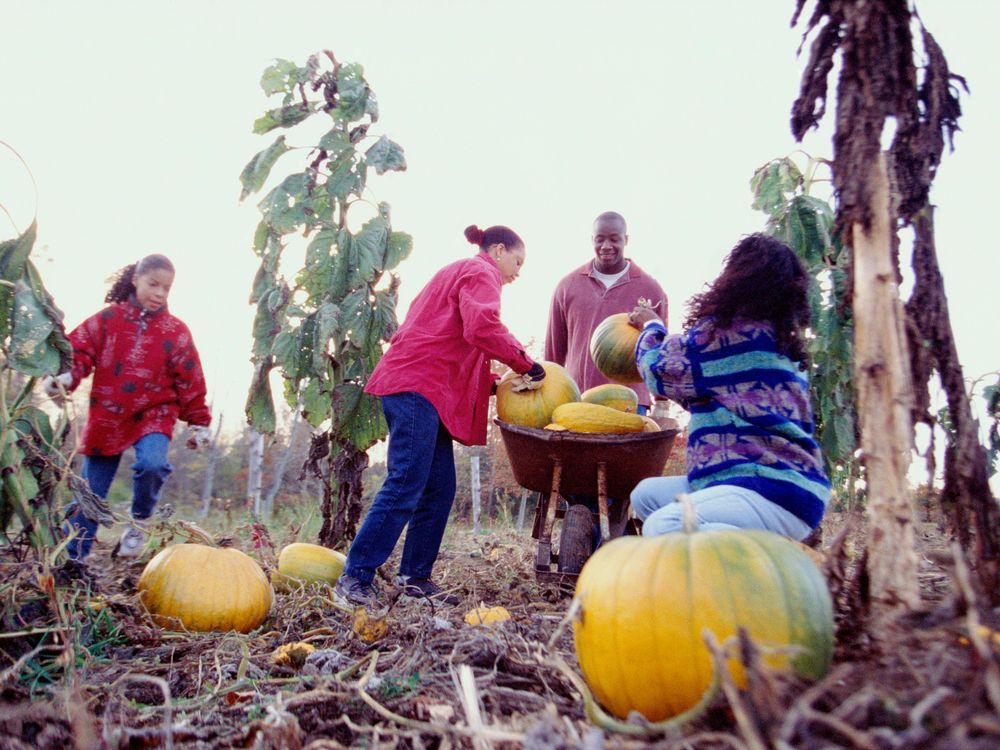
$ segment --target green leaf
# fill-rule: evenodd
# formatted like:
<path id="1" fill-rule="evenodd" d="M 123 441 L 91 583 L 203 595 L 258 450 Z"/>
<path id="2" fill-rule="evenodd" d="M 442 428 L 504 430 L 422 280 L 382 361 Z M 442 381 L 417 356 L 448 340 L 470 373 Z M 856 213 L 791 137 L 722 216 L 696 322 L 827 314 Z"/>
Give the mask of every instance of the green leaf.
<path id="1" fill-rule="evenodd" d="M 793 161 L 786 158 L 772 161 L 756 170 L 751 180 L 751 187 L 754 197 L 752 208 L 763 211 L 770 215 L 776 214 L 783 208 L 786 201 L 786 194 L 792 193 L 801 185 L 803 177 L 800 171 Z"/>
<path id="2" fill-rule="evenodd" d="M 300 392 L 303 415 L 313 427 L 317 427 L 330 417 L 332 406 L 330 395 L 318 378 L 311 378 Z"/>
<path id="3" fill-rule="evenodd" d="M 291 150 L 286 144 L 285 135 L 280 135 L 270 146 L 257 154 L 245 167 L 240 176 L 242 186 L 240 201 L 244 200 L 249 194 L 258 192 L 263 186 L 273 166 L 279 157 Z"/>
<path id="4" fill-rule="evenodd" d="M 317 311 L 315 315 L 315 327 L 313 332 L 312 363 L 313 370 L 318 373 L 326 370 L 326 354 L 329 348 L 329 343 L 340 330 L 340 309 L 334 303 L 324 303 Z"/>
<path id="5" fill-rule="evenodd" d="M 354 147 L 350 141 L 347 133 L 341 127 L 335 127 L 322 136 L 318 144 L 319 148 L 323 149 L 327 151 L 328 159 L 335 161 L 339 160 L 349 150 L 353 155 Z"/>
<path id="6" fill-rule="evenodd" d="M 302 104 L 290 104 L 278 108 L 269 110 L 254 122 L 253 129 L 254 134 L 264 134 L 279 127 L 286 128 L 292 127 L 302 122 L 310 116 L 315 110 L 312 105 L 307 106 Z"/>
<path id="7" fill-rule="evenodd" d="M 14 283 L 22 278 L 25 265 L 35 242 L 37 233 L 37 224 L 34 220 L 26 231 L 14 240 L 9 240 L 0 244 L 0 278 L 9 282 Z"/>
<path id="8" fill-rule="evenodd" d="M 360 451 L 365 451 L 386 435 L 387 429 L 380 404 L 376 398 L 364 393 L 362 387 L 355 383 L 344 383 L 335 387 L 333 401 L 339 424 L 338 437 L 349 440 Z"/>
<path id="9" fill-rule="evenodd" d="M 297 81 L 299 68 L 293 62 L 283 59 L 277 59 L 274 63 L 266 68 L 261 76 L 260 85 L 266 95 L 270 96 L 276 93 L 291 91 Z"/>
<path id="10" fill-rule="evenodd" d="M 398 144 L 383 135 L 365 152 L 365 162 L 374 169 L 379 176 L 387 171 L 405 171 L 407 166 L 403 150 Z"/>
<path id="11" fill-rule="evenodd" d="M 59 372 L 60 365 L 60 352 L 54 347 L 49 345 L 49 338 L 55 328 L 53 322 L 46 313 L 43 305 L 35 296 L 33 290 L 23 283 L 19 283 L 15 292 L 9 348 L 9 363 L 14 369 L 36 377 Z"/>
<path id="12" fill-rule="evenodd" d="M 270 191 L 258 205 L 270 229 L 280 235 L 290 234 L 307 222 L 306 208 L 310 206 L 310 194 L 311 178 L 308 173 L 300 172 L 288 176 L 277 186 Z"/>
<path id="13" fill-rule="evenodd" d="M 262 433 L 269 434 L 274 432 L 276 424 L 275 408 L 271 391 L 269 377 L 272 366 L 269 357 L 256 365 L 252 380 L 245 409 L 248 422 L 252 427 Z"/>
<path id="14" fill-rule="evenodd" d="M 326 189 L 330 195 L 340 200 L 345 200 L 349 195 L 354 194 L 360 196 L 364 186 L 360 176 L 355 168 L 353 151 L 345 154 L 335 162 L 331 160 L 329 164 L 331 171 L 327 178 Z"/>
<path id="15" fill-rule="evenodd" d="M 382 264 L 386 255 L 389 232 L 388 223 L 380 216 L 376 216 L 364 224 L 361 230 L 353 238 L 352 244 L 355 255 L 354 262 L 360 282 L 371 283 L 382 270 Z"/>
<path id="16" fill-rule="evenodd" d="M 363 76 L 363 67 L 356 63 L 342 64 L 338 71 L 337 80 L 337 85 L 339 100 L 338 107 L 331 114 L 337 119 L 346 123 L 360 119 L 365 115 L 369 88 Z"/>
<path id="17" fill-rule="evenodd" d="M 300 368 L 300 352 L 302 345 L 301 328 L 294 330 L 282 330 L 274 338 L 271 349 L 275 366 L 280 368 L 284 377 L 297 380 L 301 375 Z"/>
<path id="18" fill-rule="evenodd" d="M 388 271 L 394 269 L 411 254 L 413 247 L 413 238 L 407 233 L 394 231 L 390 233 L 386 249 L 386 254 L 382 266 L 383 270 Z"/>

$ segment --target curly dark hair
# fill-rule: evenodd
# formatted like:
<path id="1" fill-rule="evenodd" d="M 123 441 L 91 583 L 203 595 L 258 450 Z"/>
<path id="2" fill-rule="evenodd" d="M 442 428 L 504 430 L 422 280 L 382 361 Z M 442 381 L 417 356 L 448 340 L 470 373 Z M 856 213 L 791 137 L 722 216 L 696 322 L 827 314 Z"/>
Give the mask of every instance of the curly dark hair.
<path id="1" fill-rule="evenodd" d="M 166 256 L 159 254 L 150 254 L 136 263 L 129 264 L 118 271 L 109 279 L 111 286 L 104 299 L 105 303 L 118 303 L 127 301 L 136 291 L 133 279 L 136 274 L 140 274 L 159 269 L 165 269 L 174 274 L 175 270 L 172 263 Z"/>
<path id="2" fill-rule="evenodd" d="M 786 244 L 770 236 L 758 233 L 745 237 L 732 249 L 725 260 L 723 270 L 705 291 L 691 298 L 686 325 L 690 327 L 702 318 L 711 317 L 718 328 L 728 328 L 735 319 L 768 322 L 773 326 L 778 350 L 795 362 L 806 363 L 809 359 L 804 347 L 803 330 L 809 325 L 810 311 L 808 300 L 809 278 L 800 260 Z"/>

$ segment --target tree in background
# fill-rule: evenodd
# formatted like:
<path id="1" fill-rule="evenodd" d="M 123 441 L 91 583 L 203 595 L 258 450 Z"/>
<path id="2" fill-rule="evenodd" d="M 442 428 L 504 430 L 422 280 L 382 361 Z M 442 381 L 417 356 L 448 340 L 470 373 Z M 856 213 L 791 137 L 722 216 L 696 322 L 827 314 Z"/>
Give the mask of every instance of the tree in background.
<path id="1" fill-rule="evenodd" d="M 912 443 L 910 420 L 933 423 L 928 385 L 934 371 L 939 375 L 955 430 L 946 447 L 942 502 L 961 547 L 972 551 L 978 581 L 994 605 L 1000 603 L 1000 510 L 988 487 L 986 449 L 980 444 L 952 334 L 944 286 L 936 256 L 930 188 L 947 141 L 950 145 L 961 115 L 958 88 L 965 80 L 951 72 L 940 48 L 907 0 L 816 0 L 804 34 L 815 32 L 799 95 L 792 108 L 791 131 L 799 141 L 826 113 L 828 77 L 840 52 L 832 169 L 837 208 L 837 229 L 851 249 L 854 275 L 855 347 L 900 328 L 905 334 L 900 346 L 887 357 L 855 358 L 859 398 L 871 398 L 872 409 L 859 400 L 861 434 L 873 512 L 868 545 L 869 569 L 878 622 L 885 623 L 912 601 L 917 588 L 908 498 L 894 498 L 892 490 L 876 493 L 874 466 L 900 474 Z M 910 226 L 915 235 L 912 259 L 914 286 L 903 316 L 895 308 L 887 319 L 869 319 L 876 306 L 859 304 L 859 292 L 889 290 L 898 283 L 898 228 Z M 895 123 L 891 146 L 883 156 L 881 138 L 889 119 Z M 884 271 L 877 267 L 869 250 L 885 254 Z M 795 25 L 807 2 L 798 0 L 792 21 Z M 911 401 L 911 415 L 898 415 L 899 404 Z M 895 425 L 885 430 L 883 416 L 890 413 Z M 874 272 L 861 274 L 859 260 Z M 918 51 L 914 30 L 921 34 Z M 871 428 L 878 416 L 880 427 Z"/>
<path id="2" fill-rule="evenodd" d="M 283 133 L 250 161 L 241 174 L 241 200 L 262 189 L 278 159 L 294 149 L 305 153 L 300 170 L 290 173 L 257 204 L 262 215 L 252 245 L 261 262 L 249 299 L 258 306 L 253 331 L 254 376 L 245 408 L 249 424 L 269 434 L 276 428 L 270 374 L 275 367 L 283 377 L 285 401 L 316 429 L 307 466 L 324 481 L 322 544 L 333 547 L 353 536 L 360 517 L 367 449 L 387 434 L 378 400 L 363 393 L 363 386 L 382 354 L 382 347 L 396 329 L 397 277 L 390 272 L 412 251 L 411 236 L 391 229 L 389 204 L 365 200 L 370 169 L 378 175 L 407 168 L 402 148 L 387 137 L 368 134 L 378 119 L 378 105 L 358 63 L 340 63 L 330 51 L 312 55 L 303 67 L 282 59 L 265 69 L 260 82 L 266 96 L 281 96 L 281 104 L 256 120 L 253 131 L 262 135 L 279 129 L 290 130 L 309 120 L 321 120 L 325 131 L 314 146 L 289 146 Z M 287 277 L 284 270 L 291 264 L 285 253 L 294 234 L 308 239 L 303 265 Z M 358 229 L 348 222 L 349 210 L 360 205 L 374 215 Z"/>

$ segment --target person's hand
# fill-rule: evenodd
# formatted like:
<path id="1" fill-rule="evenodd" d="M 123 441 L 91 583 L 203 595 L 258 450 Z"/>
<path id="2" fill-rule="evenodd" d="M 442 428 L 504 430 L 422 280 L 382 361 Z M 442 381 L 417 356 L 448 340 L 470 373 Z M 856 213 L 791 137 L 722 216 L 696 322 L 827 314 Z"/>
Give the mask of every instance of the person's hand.
<path id="1" fill-rule="evenodd" d="M 193 450 L 202 448 L 206 448 L 210 445 L 211 439 L 210 429 L 206 426 L 194 426 L 192 429 L 192 434 L 186 442 L 186 446 Z"/>
<path id="2" fill-rule="evenodd" d="M 659 320 L 659 316 L 652 307 L 638 305 L 628 314 L 628 321 L 632 326 L 641 330 L 648 321 L 655 320 Z"/>
<path id="3" fill-rule="evenodd" d="M 54 376 L 46 375 L 42 381 L 42 387 L 45 394 L 50 397 L 56 397 L 66 392 L 72 384 L 72 374 L 68 372 Z"/>
<path id="4" fill-rule="evenodd" d="M 528 390 L 534 390 L 542 387 L 542 383 L 546 374 L 544 369 L 540 363 L 534 362 L 530 370 L 521 375 L 518 375 L 511 379 L 513 392 L 522 392 Z"/>

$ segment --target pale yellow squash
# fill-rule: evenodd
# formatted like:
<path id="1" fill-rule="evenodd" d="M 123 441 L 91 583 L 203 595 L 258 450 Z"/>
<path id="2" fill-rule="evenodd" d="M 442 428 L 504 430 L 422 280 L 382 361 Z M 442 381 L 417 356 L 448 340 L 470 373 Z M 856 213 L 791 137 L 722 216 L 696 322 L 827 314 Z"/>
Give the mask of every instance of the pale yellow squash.
<path id="1" fill-rule="evenodd" d="M 284 547 L 279 554 L 277 571 L 272 574 L 272 583 L 279 591 L 286 591 L 293 587 L 319 583 L 334 584 L 343 571 L 346 564 L 346 556 L 339 552 L 320 545 L 301 542 L 294 542 Z"/>
<path id="2" fill-rule="evenodd" d="M 580 399 L 582 402 L 598 404 L 630 413 L 636 413 L 638 406 L 638 396 L 632 388 L 619 384 L 602 384 L 589 389 L 583 392 Z"/>
<path id="3" fill-rule="evenodd" d="M 555 409 L 552 416 L 552 421 L 565 427 L 571 431 L 587 433 L 612 433 L 617 434 L 641 432 L 645 429 L 642 417 L 605 406 L 589 403 L 577 402 L 562 405 Z"/>

